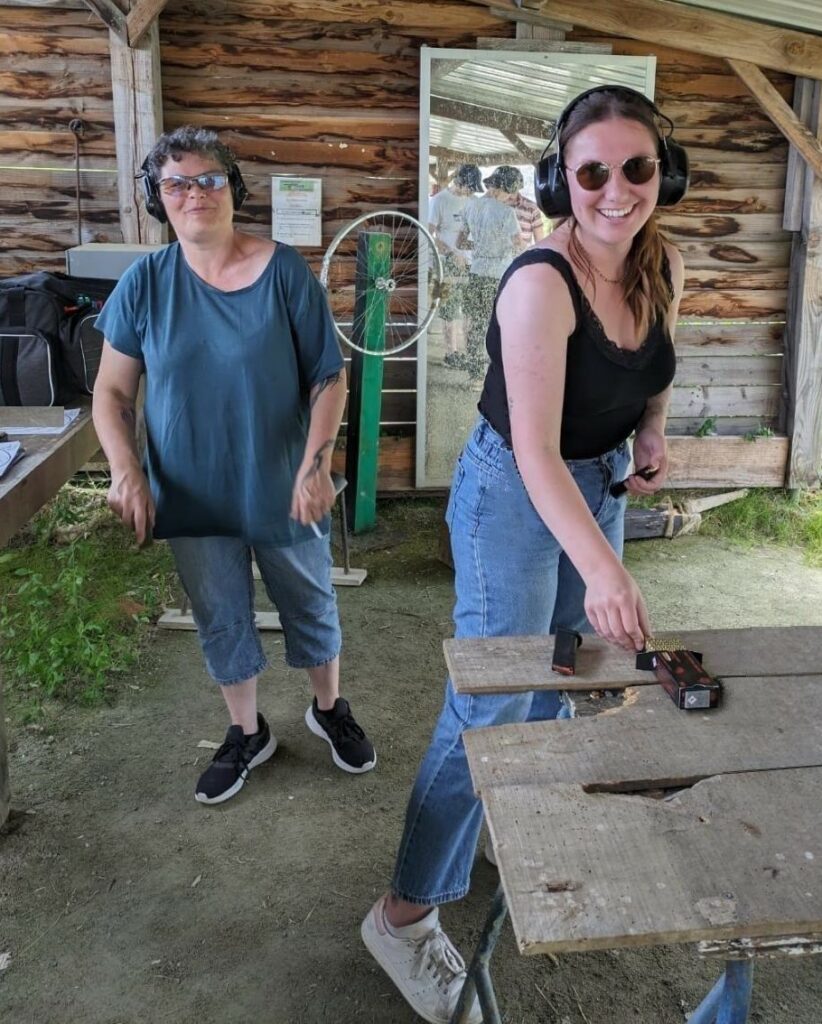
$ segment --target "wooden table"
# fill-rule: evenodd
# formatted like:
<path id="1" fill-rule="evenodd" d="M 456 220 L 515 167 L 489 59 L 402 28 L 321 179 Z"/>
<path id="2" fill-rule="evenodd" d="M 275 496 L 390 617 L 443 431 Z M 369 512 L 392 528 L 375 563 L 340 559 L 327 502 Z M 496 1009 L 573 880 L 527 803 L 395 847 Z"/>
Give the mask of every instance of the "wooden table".
<path id="1" fill-rule="evenodd" d="M 86 405 L 72 425 L 59 435 L 10 435 L 10 440 L 19 440 L 25 449 L 25 454 L 0 481 L 0 547 L 4 546 L 31 518 L 89 459 L 99 446 L 92 422 L 90 408 Z M 9 811 L 9 792 L 5 724 L 2 708 L 2 691 L 0 687 L 0 827 L 5 822 Z"/>
<path id="2" fill-rule="evenodd" d="M 84 406 L 73 424 L 59 435 L 35 435 L 19 434 L 9 435 L 9 440 L 20 441 L 26 453 L 0 481 L 0 547 L 4 546 L 13 535 L 29 521 L 32 517 L 90 458 L 100 446 L 92 423 L 90 407 Z"/>
<path id="3" fill-rule="evenodd" d="M 507 908 L 521 953 L 537 954 L 690 942 L 710 943 L 714 953 L 727 961 L 725 974 L 691 1019 L 691 1024 L 742 1024 L 747 1020 L 754 956 L 763 950 L 822 951 L 822 627 L 684 632 L 683 645 L 703 651 L 706 668 L 724 681 L 721 707 L 703 711 L 680 711 L 648 672 L 637 678 L 632 657 L 586 637 L 578 661 L 579 675 L 568 680 L 550 672 L 551 638 L 446 641 L 447 657 L 456 689 L 474 693 L 533 688 L 627 688 L 622 707 L 598 716 L 466 731 L 464 739 L 475 787 L 481 797 L 502 883 L 470 971 L 489 1024 L 500 1020 L 487 963 Z"/>

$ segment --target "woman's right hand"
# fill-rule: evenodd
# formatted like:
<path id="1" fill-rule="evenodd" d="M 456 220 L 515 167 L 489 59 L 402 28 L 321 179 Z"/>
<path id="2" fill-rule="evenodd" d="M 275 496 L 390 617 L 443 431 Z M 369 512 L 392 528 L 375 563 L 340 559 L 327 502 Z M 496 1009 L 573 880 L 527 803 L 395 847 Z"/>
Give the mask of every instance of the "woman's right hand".
<path id="1" fill-rule="evenodd" d="M 140 468 L 136 467 L 119 472 L 112 471 L 112 481 L 107 498 L 108 505 L 129 529 L 134 530 L 137 542 L 141 546 L 151 539 L 155 518 L 155 506 L 146 476 Z"/>
<path id="2" fill-rule="evenodd" d="M 630 573 L 619 563 L 595 577 L 587 586 L 585 600 L 586 613 L 596 633 L 606 640 L 629 651 L 639 651 L 644 648 L 646 637 L 651 636 L 651 628 L 645 603 L 639 588 Z"/>

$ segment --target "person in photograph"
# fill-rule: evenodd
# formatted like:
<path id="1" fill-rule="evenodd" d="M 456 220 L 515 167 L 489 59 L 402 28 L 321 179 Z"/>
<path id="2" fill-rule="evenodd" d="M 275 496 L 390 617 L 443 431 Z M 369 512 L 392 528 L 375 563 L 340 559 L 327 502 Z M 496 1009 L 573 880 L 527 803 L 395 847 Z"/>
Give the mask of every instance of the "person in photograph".
<path id="1" fill-rule="evenodd" d="M 468 270 L 469 255 L 459 244 L 464 228 L 464 209 L 469 198 L 482 191 L 481 172 L 476 164 L 466 163 L 458 167 L 449 185 L 430 198 L 428 216 L 429 228 L 442 258 L 445 293 L 438 310 L 438 316 L 443 325 L 445 350 L 444 363 L 450 367 L 461 367 L 465 361 L 466 339 L 463 300 Z"/>

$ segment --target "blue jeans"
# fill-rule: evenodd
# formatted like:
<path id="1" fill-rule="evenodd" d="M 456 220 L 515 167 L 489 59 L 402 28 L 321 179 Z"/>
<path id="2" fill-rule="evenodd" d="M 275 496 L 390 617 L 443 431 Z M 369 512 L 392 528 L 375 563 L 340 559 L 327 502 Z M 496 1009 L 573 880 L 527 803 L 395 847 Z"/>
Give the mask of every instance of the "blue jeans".
<path id="1" fill-rule="evenodd" d="M 189 597 L 207 669 L 214 680 L 222 686 L 239 683 L 259 674 L 267 665 L 255 623 L 251 549 L 241 538 L 213 536 L 169 539 L 181 582 Z M 328 534 L 322 538 L 312 538 L 289 547 L 261 545 L 253 549 L 268 596 L 278 611 L 285 639 L 287 665 L 297 668 L 313 668 L 333 660 L 340 652 L 341 638 L 336 596 L 331 581 L 330 540 Z"/>
<path id="2" fill-rule="evenodd" d="M 450 529 L 456 574 L 455 634 L 457 638 L 548 634 L 560 627 L 591 632 L 584 608 L 585 583 L 533 507 L 521 479 L 511 449 L 481 416 L 456 465 L 446 517 Z M 412 790 L 392 884 L 393 894 L 413 904 L 434 905 L 462 898 L 468 890 L 471 868 L 482 821 L 482 805 L 475 795 L 462 739 L 463 730 L 510 723 L 570 716 L 561 692 L 550 691 L 478 696 L 457 694 L 448 678 L 443 708 Z M 626 475 L 630 462 L 628 446 L 624 444 L 599 458 L 567 461 L 570 472 L 609 543 L 622 555 L 626 497 L 612 498 L 609 486 Z"/>

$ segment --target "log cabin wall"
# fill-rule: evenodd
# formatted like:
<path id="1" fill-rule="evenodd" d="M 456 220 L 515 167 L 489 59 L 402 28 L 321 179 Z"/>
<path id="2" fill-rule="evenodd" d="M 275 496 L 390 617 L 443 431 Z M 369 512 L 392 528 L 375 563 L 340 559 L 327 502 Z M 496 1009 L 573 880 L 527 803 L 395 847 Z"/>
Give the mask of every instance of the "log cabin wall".
<path id="1" fill-rule="evenodd" d="M 473 47 L 477 36 L 513 37 L 514 26 L 471 4 L 441 0 L 319 0 L 315 3 L 238 0 L 171 0 L 159 19 L 165 128 L 191 122 L 216 128 L 236 152 L 252 197 L 237 217 L 246 230 L 270 234 L 269 175 L 276 173 L 304 174 L 323 178 L 324 247 L 339 227 L 366 210 L 389 207 L 417 214 L 419 45 Z M 685 435 L 712 428 L 723 434 L 763 433 L 779 427 L 783 336 L 791 235 L 781 229 L 788 146 L 743 85 L 722 61 L 658 46 L 575 31 L 568 38 L 609 43 L 615 53 L 657 56 L 656 102 L 677 123 L 676 138 L 689 148 L 694 175 L 689 196 L 663 223 L 686 257 L 686 289 L 678 338 L 679 363 L 670 430 Z M 2 6 L 0 1 L 0 187 L 3 233 L 0 276 L 37 268 L 63 269 L 63 250 L 77 242 L 74 138 L 67 125 L 77 116 L 86 124 L 80 147 L 82 241 L 120 241 L 107 30 L 89 10 Z M 413 348 L 386 362 L 381 487 L 412 488 L 416 366 Z M 711 473 L 691 473 L 684 455 L 678 482 L 709 486 Z M 768 451 L 770 482 L 777 482 L 786 446 Z M 794 80 L 788 75 L 768 76 L 790 102 Z M 316 268 L 323 249 L 305 252 Z"/>

